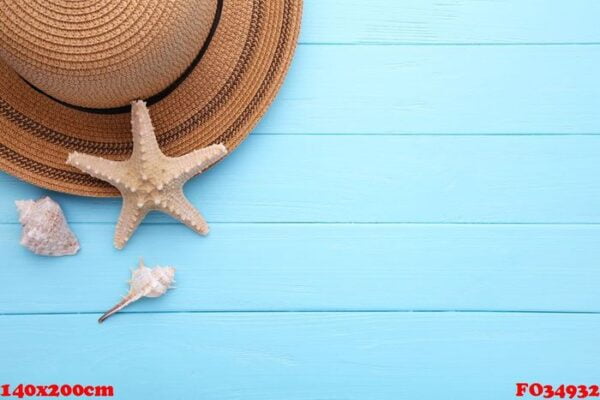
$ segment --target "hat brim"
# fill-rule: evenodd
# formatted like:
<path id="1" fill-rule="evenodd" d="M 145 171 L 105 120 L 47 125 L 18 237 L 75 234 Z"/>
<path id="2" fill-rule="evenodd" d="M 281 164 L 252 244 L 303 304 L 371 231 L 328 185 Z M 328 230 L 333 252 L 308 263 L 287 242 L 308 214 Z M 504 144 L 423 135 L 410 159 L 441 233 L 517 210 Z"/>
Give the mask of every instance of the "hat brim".
<path id="1" fill-rule="evenodd" d="M 219 0 L 219 20 L 201 59 L 179 85 L 166 96 L 149 107 L 159 143 L 164 153 L 170 156 L 178 156 L 211 144 L 224 143 L 231 152 L 244 140 L 268 108 L 282 83 L 295 50 L 301 20 L 302 0 Z M 117 188 L 83 173 L 65 164 L 69 152 L 76 151 L 113 159 L 127 159 L 132 149 L 129 113 L 96 113 L 69 107 L 33 89 L 7 65 L 0 60 L 0 169 L 33 184 L 52 190 L 84 196 L 104 197 L 119 196 Z"/>

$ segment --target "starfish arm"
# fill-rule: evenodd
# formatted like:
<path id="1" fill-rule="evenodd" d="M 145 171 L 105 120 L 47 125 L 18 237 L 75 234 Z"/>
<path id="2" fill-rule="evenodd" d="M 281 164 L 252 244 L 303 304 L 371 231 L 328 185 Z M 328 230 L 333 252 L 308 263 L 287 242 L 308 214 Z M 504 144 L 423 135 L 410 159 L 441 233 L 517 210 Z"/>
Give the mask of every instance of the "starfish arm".
<path id="1" fill-rule="evenodd" d="M 143 163 L 146 162 L 151 162 L 157 157 L 163 156 L 156 138 L 148 107 L 144 101 L 139 100 L 132 102 L 131 118 L 133 149 L 132 158 L 139 160 Z"/>
<path id="2" fill-rule="evenodd" d="M 198 174 L 222 158 L 227 154 L 227 148 L 222 144 L 217 144 L 196 150 L 180 157 L 173 158 L 169 158 L 170 168 L 175 177 L 180 178 L 184 181 Z"/>
<path id="3" fill-rule="evenodd" d="M 114 239 L 114 246 L 118 249 L 122 249 L 128 241 L 147 213 L 147 210 L 137 207 L 134 200 L 130 200 L 126 197 L 123 197 L 123 203 L 121 213 L 116 227 Z"/>
<path id="4" fill-rule="evenodd" d="M 162 203 L 161 210 L 182 222 L 189 227 L 198 233 L 204 235 L 208 234 L 209 231 L 209 227 L 201 213 L 188 201 L 182 191 L 180 191 Z"/>
<path id="5" fill-rule="evenodd" d="M 125 162 L 109 160 L 94 156 L 77 152 L 69 153 L 67 160 L 67 163 L 94 177 L 110 183 L 116 186 L 121 182 L 124 176 L 126 169 L 121 167 Z"/>

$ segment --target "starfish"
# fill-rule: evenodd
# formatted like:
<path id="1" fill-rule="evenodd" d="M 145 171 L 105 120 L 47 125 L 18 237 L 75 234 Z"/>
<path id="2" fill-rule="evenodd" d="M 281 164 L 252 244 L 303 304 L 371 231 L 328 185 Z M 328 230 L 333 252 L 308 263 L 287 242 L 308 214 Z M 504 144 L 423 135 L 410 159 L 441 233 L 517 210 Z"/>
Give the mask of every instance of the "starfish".
<path id="1" fill-rule="evenodd" d="M 94 177 L 112 184 L 120 191 L 123 199 L 122 209 L 115 231 L 114 244 L 116 248 L 122 249 L 148 212 L 156 210 L 166 213 L 179 220 L 198 233 L 206 235 L 209 229 L 205 220 L 187 199 L 183 192 L 183 186 L 187 180 L 200 173 L 227 154 L 227 148 L 222 144 L 215 144 L 175 158 L 164 155 L 157 142 L 148 109 L 144 101 L 133 101 L 132 105 L 131 120 L 133 140 L 133 151 L 131 157 L 124 161 L 115 161 L 76 152 L 69 154 L 67 163 Z"/>

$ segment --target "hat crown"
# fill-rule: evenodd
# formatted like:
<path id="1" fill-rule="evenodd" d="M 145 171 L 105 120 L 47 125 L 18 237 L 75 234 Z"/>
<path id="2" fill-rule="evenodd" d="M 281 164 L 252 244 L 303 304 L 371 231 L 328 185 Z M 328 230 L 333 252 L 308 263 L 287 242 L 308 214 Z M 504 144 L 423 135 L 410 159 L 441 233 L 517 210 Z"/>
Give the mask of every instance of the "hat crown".
<path id="1" fill-rule="evenodd" d="M 197 56 L 208 36 L 216 13 L 217 0 L 49 0 L 41 2 L 37 0 L 0 0 L 0 57 L 24 79 L 43 92 L 61 101 L 81 107 L 98 108 L 120 107 L 135 99 L 147 98 L 163 90 L 180 77 Z"/>

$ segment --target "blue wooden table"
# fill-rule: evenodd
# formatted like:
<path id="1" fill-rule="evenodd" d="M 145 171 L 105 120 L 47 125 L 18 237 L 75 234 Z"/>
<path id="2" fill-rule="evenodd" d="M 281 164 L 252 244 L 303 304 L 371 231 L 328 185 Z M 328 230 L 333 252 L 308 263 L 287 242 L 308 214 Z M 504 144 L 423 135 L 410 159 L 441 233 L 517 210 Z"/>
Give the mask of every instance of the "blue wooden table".
<path id="1" fill-rule="evenodd" d="M 83 246 L 79 256 L 54 259 L 36 257 L 18 245 L 20 230 L 13 201 L 48 193 L 0 174 L 0 383 L 113 385 L 118 399 L 395 399 L 513 399 L 516 382 L 600 384 L 600 3 L 596 0 L 306 0 L 301 42 L 289 77 L 271 110 L 247 141 L 224 162 L 186 186 L 190 199 L 206 214 L 213 231 L 204 239 L 164 215 L 150 215 L 123 252 L 112 248 L 112 234 L 120 205 L 119 199 L 90 199 L 50 193 L 62 205 Z M 96 318 L 127 292 L 126 280 L 140 255 L 151 265 L 177 266 L 177 289 L 158 299 L 145 299 L 99 326 Z"/>

